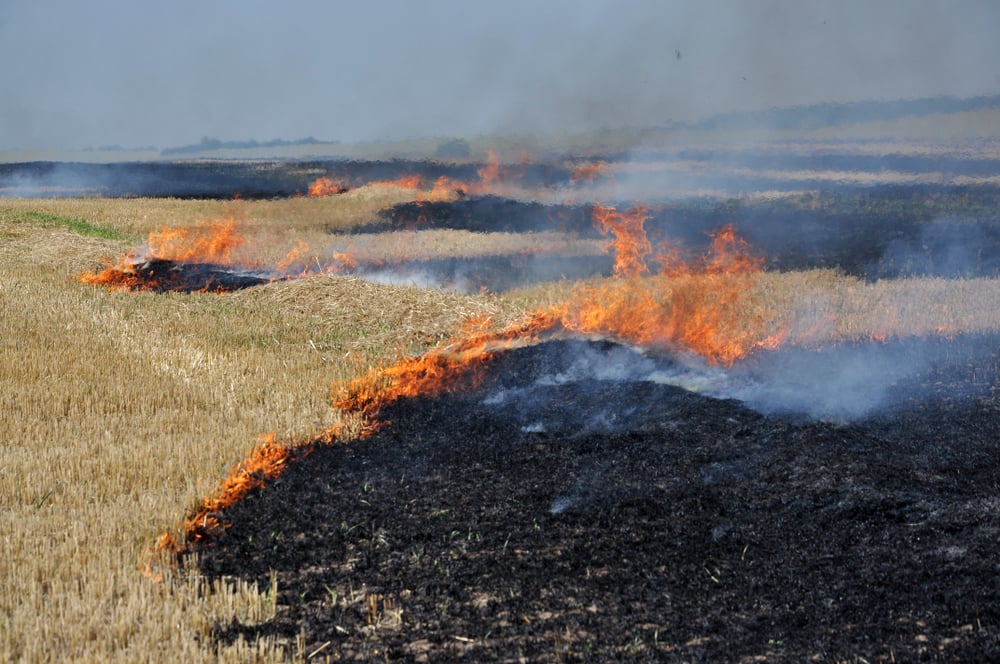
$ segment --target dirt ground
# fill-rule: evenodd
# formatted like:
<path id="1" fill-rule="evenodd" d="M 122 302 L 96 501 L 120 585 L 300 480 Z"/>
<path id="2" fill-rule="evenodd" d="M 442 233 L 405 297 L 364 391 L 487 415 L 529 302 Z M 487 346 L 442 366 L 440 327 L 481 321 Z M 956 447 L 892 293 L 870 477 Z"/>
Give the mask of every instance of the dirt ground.
<path id="1" fill-rule="evenodd" d="M 1000 661 L 1000 401 L 995 393 L 1000 364 L 993 338 L 988 362 L 956 363 L 944 344 L 937 370 L 921 375 L 926 386 L 900 385 L 884 411 L 855 422 L 811 421 L 792 415 L 762 415 L 733 400 L 711 398 L 654 381 L 599 374 L 569 381 L 567 368 L 587 354 L 618 364 L 630 351 L 606 342 L 552 341 L 497 356 L 476 389 L 397 402 L 382 414 L 390 423 L 365 440 L 318 450 L 295 463 L 276 481 L 229 509 L 226 535 L 199 550 L 199 567 L 207 576 L 253 578 L 266 588 L 276 574 L 279 606 L 273 619 L 260 624 L 218 624 L 215 637 L 223 641 L 272 634 L 294 651 L 297 636 L 314 660 L 489 661 L 965 661 Z M 953 388 L 971 381 L 992 387 L 974 394 Z"/>

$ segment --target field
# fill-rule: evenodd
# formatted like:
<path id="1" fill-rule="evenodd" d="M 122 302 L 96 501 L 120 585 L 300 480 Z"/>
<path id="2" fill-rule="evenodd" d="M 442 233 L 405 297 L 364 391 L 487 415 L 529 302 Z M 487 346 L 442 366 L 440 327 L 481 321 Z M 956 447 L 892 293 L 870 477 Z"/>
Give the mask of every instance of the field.
<path id="1" fill-rule="evenodd" d="M 884 622 L 871 641 L 832 621 L 823 646 L 797 640 L 794 624 L 764 629 L 761 646 L 718 625 L 726 621 L 721 603 L 712 619 L 685 630 L 651 621 L 667 609 L 607 570 L 615 559 L 605 548 L 568 574 L 610 575 L 625 597 L 616 611 L 621 632 L 607 638 L 585 628 L 585 600 L 540 596 L 504 605 L 501 585 L 465 597 L 453 621 L 432 617 L 441 597 L 422 603 L 381 568 L 366 580 L 357 560 L 388 546 L 379 525 L 390 530 L 394 513 L 409 524 L 400 537 L 429 528 L 405 507 L 413 503 L 428 511 L 455 509 L 448 525 L 434 524 L 447 541 L 435 559 L 431 543 L 409 539 L 391 554 L 406 557 L 418 586 L 441 560 L 490 559 L 467 574 L 500 574 L 511 541 L 519 556 L 541 556 L 511 569 L 542 575 L 559 568 L 559 546 L 597 527 L 631 542 L 643 566 L 662 551 L 663 541 L 630 541 L 617 520 L 652 527 L 680 518 L 660 511 L 667 498 L 720 530 L 708 539 L 723 542 L 726 562 L 705 560 L 689 593 L 707 597 L 753 543 L 765 550 L 775 542 L 762 534 L 727 540 L 724 531 L 764 525 L 731 506 L 725 519 L 710 502 L 758 496 L 643 494 L 638 499 L 622 487 L 685 482 L 683 471 L 715 467 L 709 443 L 691 443 L 692 457 L 677 456 L 675 476 L 609 472 L 588 490 L 630 498 L 568 510 L 570 522 L 553 523 L 563 509 L 545 509 L 541 527 L 529 509 L 503 516 L 521 521 L 518 530 L 485 532 L 469 525 L 488 522 L 469 497 L 479 483 L 468 478 L 492 467 L 498 478 L 494 491 L 513 491 L 522 506 L 539 497 L 516 494 L 517 482 L 530 476 L 536 487 L 559 476 L 559 460 L 573 457 L 577 478 L 589 474 L 567 442 L 580 432 L 535 440 L 538 464 L 556 475 L 504 474 L 489 445 L 521 438 L 536 424 L 510 414 L 492 420 L 479 409 L 496 384 L 479 382 L 465 394 L 425 395 L 385 406 L 385 417 L 400 425 L 357 440 L 359 423 L 352 415 L 331 407 L 331 391 L 476 330 L 489 335 L 553 306 L 565 316 L 552 343 L 621 338 L 604 327 L 586 328 L 581 307 L 564 303 L 619 292 L 606 237 L 594 230 L 592 205 L 581 212 L 566 191 L 530 204 L 565 207 L 558 222 L 528 230 L 513 223 L 535 209 L 516 196 L 524 191 L 493 189 L 485 196 L 450 195 L 448 200 L 413 202 L 419 198 L 410 188 L 351 185 L 349 192 L 323 197 L 294 197 L 293 175 L 305 183 L 323 171 L 281 172 L 278 191 L 239 202 L 217 198 L 0 198 L 0 660 L 134 661 L 281 661 L 294 658 L 497 657 L 520 650 L 533 659 L 698 657 L 731 653 L 781 660 L 814 651 L 821 661 L 884 656 L 969 659 L 977 653 L 1000 653 L 994 585 L 976 588 L 976 609 L 955 620 L 957 598 L 942 599 L 938 624 L 911 605 L 898 619 L 899 643 L 886 642 Z M 732 463 L 761 469 L 780 465 L 763 446 L 765 433 L 782 444 L 816 445 L 816 456 L 793 454 L 801 472 L 759 476 L 790 492 L 820 491 L 800 475 L 810 473 L 878 485 L 895 471 L 949 506 L 928 476 L 967 475 L 969 485 L 949 484 L 964 502 L 957 522 L 937 514 L 929 538 L 960 524 L 967 538 L 939 560 L 900 553 L 900 578 L 941 561 L 974 570 L 966 577 L 954 570 L 957 592 L 988 576 L 986 545 L 1000 518 L 984 487 L 995 486 L 997 395 L 995 342 L 1000 330 L 993 173 L 979 174 L 975 186 L 953 184 L 962 169 L 909 183 L 914 189 L 856 188 L 856 182 L 815 192 L 821 179 L 812 168 L 801 177 L 753 174 L 754 195 L 664 203 L 648 214 L 647 227 L 654 243 L 675 218 L 689 221 L 685 238 L 697 256 L 710 251 L 707 232 L 733 222 L 766 257 L 735 283 L 741 298 L 723 336 L 763 342 L 780 338 L 806 355 L 818 349 L 904 340 L 898 356 L 945 357 L 945 368 L 896 376 L 879 395 L 891 408 L 906 410 L 911 398 L 944 410 L 946 440 L 932 443 L 949 450 L 954 436 L 970 437 L 969 457 L 922 466 L 906 451 L 914 440 L 930 446 L 932 422 L 921 420 L 900 434 L 901 419 L 833 400 L 816 411 L 760 413 L 758 397 L 708 389 L 686 417 L 714 441 L 748 440 L 746 455 Z M 207 220 L 231 219 L 242 234 L 232 260 L 237 265 L 276 266 L 298 248 L 296 276 L 222 293 L 128 291 L 79 282 L 166 228 L 199 228 Z M 256 490 L 232 508 L 230 535 L 202 548 L 194 541 L 182 568 L 156 549 L 164 532 L 185 543 L 185 520 L 269 431 L 291 448 L 337 430 L 336 443 L 295 464 L 283 486 Z M 423 459 L 419 439 L 441 448 L 478 430 L 480 444 L 467 443 L 476 469 L 450 458 L 438 459 L 454 483 L 433 483 L 434 471 L 413 479 L 423 492 L 389 488 L 377 515 L 350 511 L 411 471 L 392 465 L 394 455 Z M 644 426 L 586 433 L 595 454 L 657 454 L 664 414 L 652 413 Z M 870 496 L 830 518 L 833 524 L 896 508 L 901 522 L 907 488 L 886 484 L 883 498 Z M 707 265 L 665 283 L 656 275 L 638 275 L 640 294 L 666 287 L 677 303 L 705 290 Z M 311 537 L 345 538 L 341 522 L 361 523 L 350 565 L 329 553 L 291 554 Z M 521 256 L 573 258 L 591 271 L 561 279 L 566 270 L 502 280 L 495 275 L 526 268 Z M 860 463 L 839 468 L 845 439 L 883 442 L 901 457 L 879 456 L 872 464 L 885 468 L 885 476 Z M 643 173 L 692 168 L 689 162 L 621 167 L 617 182 L 643 192 L 650 185 Z M 964 390 L 899 395 L 901 385 L 961 381 Z M 509 356 L 510 375 L 528 376 L 540 362 L 526 350 Z M 570 174 L 573 165 L 560 164 L 532 171 L 531 188 Z M 311 270 L 348 250 L 359 269 Z M 292 544 L 262 543 L 284 519 Z M 841 547 L 813 530 L 787 540 Z M 555 627 L 519 633 L 510 623 L 552 620 Z M 681 335 L 666 340 L 667 357 L 693 348 Z M 308 500 L 337 504 L 337 513 L 317 518 Z M 309 564 L 341 575 L 304 581 Z M 473 633 L 505 606 L 511 613 L 501 623 Z M 552 539 L 533 550 L 533 532 L 549 527 Z M 695 363 L 695 378 L 714 376 L 718 366 Z M 511 450 L 510 463 L 531 465 L 533 455 Z M 674 577 L 648 569 L 653 583 L 671 583 Z M 790 554 L 788 569 L 803 572 L 809 565 Z M 475 177 L 476 169 L 465 165 L 447 177 Z M 384 267 L 420 266 L 420 276 Z M 321 477 L 339 477 L 341 493 Z M 668 402 L 676 385 L 655 394 Z M 398 177 L 408 164 L 377 176 Z M 775 551 L 762 565 L 783 564 Z M 797 504 L 795 513 L 807 518 L 811 508 Z"/>

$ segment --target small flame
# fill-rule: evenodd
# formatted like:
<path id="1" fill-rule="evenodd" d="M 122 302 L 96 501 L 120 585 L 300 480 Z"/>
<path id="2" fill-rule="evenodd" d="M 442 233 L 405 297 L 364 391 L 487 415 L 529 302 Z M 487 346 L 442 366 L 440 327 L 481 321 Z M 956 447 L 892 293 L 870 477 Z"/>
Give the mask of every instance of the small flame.
<path id="1" fill-rule="evenodd" d="M 422 192 L 418 194 L 417 201 L 424 202 L 444 202 L 454 200 L 457 195 L 466 193 L 468 186 L 464 183 L 460 182 L 446 176 L 440 176 L 435 182 L 432 188 L 429 192 Z"/>
<path id="2" fill-rule="evenodd" d="M 570 175 L 570 184 L 575 186 L 583 183 L 592 184 L 599 178 L 604 175 L 607 169 L 607 165 L 603 162 L 595 162 L 581 165 L 573 169 Z"/>
<path id="3" fill-rule="evenodd" d="M 424 181 L 422 177 L 418 175 L 411 175 L 407 176 L 402 176 L 394 180 L 381 180 L 368 182 L 366 186 L 371 187 L 390 189 L 398 189 L 415 190 L 422 189 Z"/>
<path id="4" fill-rule="evenodd" d="M 202 500 L 199 506 L 188 517 L 185 522 L 186 542 L 193 543 L 217 535 L 228 526 L 222 521 L 222 511 L 243 498 L 255 489 L 262 488 L 282 472 L 291 455 L 291 449 L 278 442 L 273 432 L 262 435 L 258 444 L 251 452 L 245 461 L 233 469 L 223 481 L 215 495 Z M 160 549 L 180 548 L 174 538 L 168 536 L 159 542 Z"/>
<path id="5" fill-rule="evenodd" d="M 457 197 L 469 195 L 475 196 L 492 194 L 496 192 L 504 173 L 498 156 L 493 148 L 487 148 L 487 163 L 476 171 L 480 179 L 476 182 L 466 182 L 440 175 L 429 192 L 423 192 L 418 195 L 417 201 L 424 202 L 444 202 L 453 200 Z"/>
<path id="6" fill-rule="evenodd" d="M 348 253 L 332 252 L 328 258 L 321 260 L 311 254 L 310 246 L 300 239 L 296 239 L 295 245 L 286 255 L 269 267 L 247 256 L 250 243 L 239 227 L 236 217 L 228 217 L 224 219 L 201 222 L 189 227 L 163 228 L 150 233 L 146 245 L 120 257 L 117 262 L 108 260 L 100 271 L 81 274 L 77 279 L 83 283 L 124 290 L 145 291 L 171 290 L 163 277 L 147 265 L 152 261 L 163 261 L 256 271 L 264 281 L 305 277 L 320 274 L 333 274 L 352 271 L 357 268 L 357 261 Z M 228 290 L 223 284 L 207 283 L 201 291 L 221 293 Z"/>
<path id="7" fill-rule="evenodd" d="M 487 148 L 487 164 L 477 170 L 480 180 L 479 186 L 486 190 L 499 182 L 500 174 L 500 162 L 495 150 L 491 148 Z"/>
<path id="8" fill-rule="evenodd" d="M 309 185 L 307 195 L 309 197 L 324 197 L 343 193 L 348 190 L 345 184 L 326 176 L 318 178 Z"/>

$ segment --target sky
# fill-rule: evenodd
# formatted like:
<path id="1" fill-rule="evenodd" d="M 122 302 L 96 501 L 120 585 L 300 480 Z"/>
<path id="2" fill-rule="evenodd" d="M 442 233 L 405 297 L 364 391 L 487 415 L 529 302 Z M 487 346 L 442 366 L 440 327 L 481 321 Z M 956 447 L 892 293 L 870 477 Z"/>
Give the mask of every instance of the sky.
<path id="1" fill-rule="evenodd" d="M 347 142 L 432 137 L 591 131 L 602 128 L 659 126 L 724 112 L 816 103 L 1000 93 L 1000 3 L 993 0 L 707 0 L 684 2 L 625 0 L 381 0 L 260 2 L 256 0 L 178 0 L 152 3 L 108 0 L 0 0 L 0 149 L 76 149 L 114 145 L 172 147 L 196 143 L 204 136 L 225 140 L 317 139 Z"/>

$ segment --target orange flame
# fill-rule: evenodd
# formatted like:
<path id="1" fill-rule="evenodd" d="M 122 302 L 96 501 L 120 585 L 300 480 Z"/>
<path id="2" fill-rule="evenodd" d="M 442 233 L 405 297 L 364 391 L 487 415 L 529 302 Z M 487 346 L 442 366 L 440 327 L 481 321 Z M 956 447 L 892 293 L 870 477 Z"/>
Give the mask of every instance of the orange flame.
<path id="1" fill-rule="evenodd" d="M 570 185 L 577 185 L 583 182 L 591 184 L 595 182 L 599 177 L 603 175 L 607 167 L 606 163 L 600 162 L 595 162 L 577 166 L 570 174 Z"/>
<path id="2" fill-rule="evenodd" d="M 368 375 L 334 387 L 333 404 L 336 409 L 362 414 L 370 428 L 378 427 L 378 417 L 383 408 L 401 398 L 421 395 L 430 396 L 463 390 L 475 386 L 479 381 L 482 370 L 498 352 L 536 343 L 541 335 L 553 332 L 560 324 L 548 314 L 537 313 L 528 317 L 525 321 L 500 332 L 484 331 L 489 322 L 485 319 L 472 321 L 475 330 L 460 337 L 458 341 L 446 346 L 434 349 L 420 356 L 405 358 L 396 365 L 380 370 L 371 370 Z"/>
<path id="3" fill-rule="evenodd" d="M 344 184 L 329 177 L 319 177 L 308 186 L 307 197 L 323 197 L 343 193 L 348 189 Z"/>
<path id="4" fill-rule="evenodd" d="M 169 228 L 164 227 L 150 233 L 145 247 L 124 255 L 116 262 L 107 260 L 104 268 L 97 272 L 78 275 L 78 281 L 93 285 L 101 285 L 116 289 L 133 290 L 154 290 L 160 286 L 155 277 L 140 274 L 136 269 L 138 264 L 145 260 L 163 260 L 181 262 L 193 262 L 252 267 L 234 258 L 234 251 L 245 244 L 245 237 L 238 231 L 236 218 L 229 217 L 224 219 L 207 221 L 188 227 Z"/>
<path id="5" fill-rule="evenodd" d="M 143 262 L 158 260 L 196 264 L 210 264 L 224 267 L 263 270 L 265 266 L 236 251 L 249 245 L 246 236 L 239 231 L 237 219 L 231 218 L 201 222 L 190 227 L 162 228 L 150 233 L 146 245 L 119 258 L 117 262 L 107 260 L 104 268 L 96 272 L 80 274 L 77 278 L 83 283 L 105 286 L 114 289 L 141 291 L 159 290 L 163 285 L 156 275 L 139 268 Z M 310 246 L 300 239 L 296 239 L 295 245 L 286 256 L 268 268 L 274 280 L 304 277 L 319 274 L 333 274 L 356 270 L 358 264 L 350 254 L 335 252 L 322 261 L 310 254 Z M 217 293 L 226 292 L 225 287 L 209 284 L 203 290 Z"/>
<path id="6" fill-rule="evenodd" d="M 594 206 L 593 217 L 595 225 L 604 234 L 613 233 L 614 239 L 607 245 L 607 250 L 615 253 L 616 260 L 613 273 L 618 277 L 633 278 L 649 272 L 644 259 L 653 251 L 644 229 L 644 225 L 648 217 L 646 208 L 637 208 L 625 213 L 619 212 L 614 208 L 598 205 Z"/>
<path id="7" fill-rule="evenodd" d="M 535 314 L 501 332 L 488 332 L 489 319 L 473 320 L 459 340 L 340 385 L 334 385 L 332 401 L 335 408 L 362 416 L 362 435 L 369 434 L 384 424 L 383 410 L 401 398 L 436 395 L 471 389 L 480 382 L 484 370 L 499 352 L 553 338 L 562 331 L 607 334 L 638 343 L 656 343 L 682 346 L 705 354 L 712 361 L 729 363 L 769 341 L 761 335 L 762 324 L 741 328 L 733 323 L 746 318 L 741 299 L 760 263 L 728 226 L 715 235 L 708 254 L 689 263 L 685 273 L 676 262 L 670 272 L 654 276 L 641 276 L 647 269 L 643 260 L 652 251 L 643 229 L 645 209 L 623 213 L 601 206 L 595 212 L 595 224 L 616 236 L 616 246 L 629 256 L 617 277 L 602 287 L 580 288 L 572 302 Z M 185 521 L 185 542 L 180 544 L 169 535 L 160 538 L 159 549 L 179 555 L 189 546 L 220 534 L 227 528 L 222 511 L 280 474 L 294 455 L 307 454 L 318 445 L 331 444 L 340 436 L 335 426 L 309 442 L 292 449 L 281 444 L 269 433 L 242 464 L 232 470 L 214 496 L 204 499 Z"/>
<path id="8" fill-rule="evenodd" d="M 604 334 L 635 343 L 683 348 L 701 354 L 711 363 L 731 364 L 755 349 L 773 345 L 778 338 L 767 332 L 772 319 L 768 312 L 750 309 L 746 297 L 763 265 L 763 260 L 752 255 L 746 242 L 737 237 L 733 227 L 727 226 L 714 234 L 710 248 L 704 256 L 689 258 L 675 245 L 662 246 L 655 261 L 662 267 L 658 275 L 650 276 L 646 259 L 653 251 L 643 226 L 649 215 L 644 207 L 625 212 L 599 205 L 594 208 L 594 223 L 603 233 L 615 235 L 608 248 L 616 253 L 615 279 L 601 285 L 580 287 L 572 300 L 555 308 L 558 317 L 565 329 L 587 334 Z"/>
<path id="9" fill-rule="evenodd" d="M 495 151 L 491 148 L 487 148 L 487 164 L 476 171 L 480 179 L 480 186 L 486 189 L 494 185 L 498 182 L 500 175 L 500 161 Z"/>
<path id="10" fill-rule="evenodd" d="M 262 488 L 270 481 L 278 477 L 291 457 L 293 450 L 278 442 L 273 433 L 262 434 L 258 444 L 243 462 L 231 470 L 214 495 L 203 499 L 187 517 L 184 524 L 185 542 L 180 544 L 171 534 L 163 534 L 158 541 L 158 549 L 172 553 L 180 553 L 187 546 L 219 535 L 229 526 L 223 520 L 223 511 L 245 497 L 255 489 Z M 301 454 L 309 452 L 304 448 L 297 451 Z"/>
<path id="11" fill-rule="evenodd" d="M 235 249 L 244 244 L 245 239 L 237 230 L 237 221 L 231 217 L 223 220 L 211 221 L 184 228 L 163 228 L 149 234 L 147 256 L 160 259 L 178 261 L 193 261 L 223 264 L 233 264 L 232 254 Z"/>
<path id="12" fill-rule="evenodd" d="M 476 182 L 466 182 L 454 179 L 447 176 L 440 176 L 435 182 L 430 192 L 424 192 L 418 195 L 417 201 L 434 202 L 440 202 L 453 200 L 457 197 L 468 195 L 485 195 L 495 192 L 503 173 L 499 158 L 493 148 L 487 148 L 487 163 L 476 171 L 480 179 Z"/>
<path id="13" fill-rule="evenodd" d="M 430 192 L 425 192 L 418 194 L 417 200 L 428 202 L 442 202 L 452 200 L 458 195 L 466 193 L 468 186 L 464 183 L 445 176 L 440 176 L 435 182 Z"/>
<path id="14" fill-rule="evenodd" d="M 373 181 L 368 183 L 368 186 L 389 188 L 412 189 L 420 189 L 423 185 L 423 178 L 418 175 L 411 175 L 407 176 L 402 176 L 394 180 Z"/>

